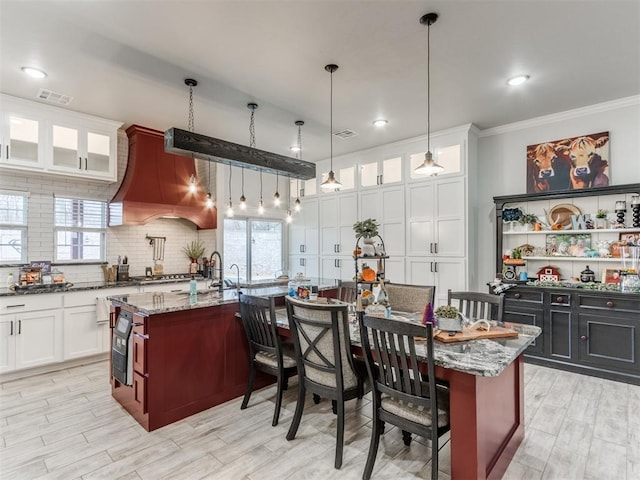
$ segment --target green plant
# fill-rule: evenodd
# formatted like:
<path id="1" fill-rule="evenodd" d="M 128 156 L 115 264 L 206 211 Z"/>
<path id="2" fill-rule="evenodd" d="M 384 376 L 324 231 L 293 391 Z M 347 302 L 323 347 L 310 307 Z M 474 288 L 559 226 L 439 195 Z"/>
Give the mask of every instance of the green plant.
<path id="1" fill-rule="evenodd" d="M 372 238 L 378 235 L 378 229 L 379 225 L 375 219 L 370 218 L 365 220 L 357 222 L 353 224 L 353 229 L 356 234 L 356 237 Z"/>
<path id="2" fill-rule="evenodd" d="M 523 214 L 518 220 L 519 223 L 523 225 L 528 224 L 534 225 L 537 221 L 538 223 L 538 217 L 534 214 L 530 214 L 526 213 L 528 214 Z"/>
<path id="3" fill-rule="evenodd" d="M 200 241 L 193 241 L 182 248 L 182 250 L 186 256 L 192 260 L 196 260 L 201 257 L 204 253 L 205 249 L 204 244 Z"/>
<path id="4" fill-rule="evenodd" d="M 596 218 L 607 218 L 607 215 L 608 211 L 604 209 L 598 209 L 597 213 L 596 214 Z"/>
<path id="5" fill-rule="evenodd" d="M 453 319 L 458 318 L 459 314 L 460 313 L 456 307 L 448 305 L 438 307 L 435 311 L 435 316 L 442 318 L 451 318 Z"/>

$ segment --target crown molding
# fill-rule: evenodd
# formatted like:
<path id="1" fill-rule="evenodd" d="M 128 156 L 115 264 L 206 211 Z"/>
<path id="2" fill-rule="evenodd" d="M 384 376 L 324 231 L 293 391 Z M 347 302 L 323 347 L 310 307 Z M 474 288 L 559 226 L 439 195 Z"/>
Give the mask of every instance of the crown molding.
<path id="1" fill-rule="evenodd" d="M 632 96 L 579 108 L 538 117 L 523 121 L 487 129 L 479 131 L 479 138 L 502 134 L 557 122 L 559 122 L 594 114 L 626 107 L 640 105 L 640 95 Z"/>

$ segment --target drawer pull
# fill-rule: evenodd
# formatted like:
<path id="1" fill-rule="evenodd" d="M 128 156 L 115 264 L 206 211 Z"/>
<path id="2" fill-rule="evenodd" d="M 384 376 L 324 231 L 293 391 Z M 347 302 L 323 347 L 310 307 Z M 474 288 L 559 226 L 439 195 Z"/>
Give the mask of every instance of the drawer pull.
<path id="1" fill-rule="evenodd" d="M 614 302 L 610 301 L 607 301 L 606 305 L 607 307 L 612 308 L 614 306 Z"/>
<path id="2" fill-rule="evenodd" d="M 560 296 L 556 298 L 557 303 L 563 303 L 563 299 L 564 301 L 563 297 Z"/>
<path id="3" fill-rule="evenodd" d="M 7 308 L 13 308 L 24 307 L 27 305 L 25 304 L 16 304 L 12 305 L 7 305 L 6 309 Z"/>
<path id="4" fill-rule="evenodd" d="M 519 299 L 521 298 L 521 294 L 519 293 L 515 293 L 514 296 L 514 298 Z"/>
<path id="5" fill-rule="evenodd" d="M 583 341 L 585 341 L 589 338 L 585 335 L 583 335 L 579 338 Z"/>

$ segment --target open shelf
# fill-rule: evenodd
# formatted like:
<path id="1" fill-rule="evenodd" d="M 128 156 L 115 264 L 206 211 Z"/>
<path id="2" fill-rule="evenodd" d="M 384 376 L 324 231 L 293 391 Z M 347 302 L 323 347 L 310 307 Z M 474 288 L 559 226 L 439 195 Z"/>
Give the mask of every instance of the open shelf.
<path id="1" fill-rule="evenodd" d="M 602 229 L 595 229 L 559 230 L 547 230 L 537 231 L 533 230 L 523 231 L 502 231 L 503 235 L 530 235 L 553 234 L 577 234 L 600 233 L 631 233 L 638 232 L 640 228 L 626 227 L 628 228 Z"/>

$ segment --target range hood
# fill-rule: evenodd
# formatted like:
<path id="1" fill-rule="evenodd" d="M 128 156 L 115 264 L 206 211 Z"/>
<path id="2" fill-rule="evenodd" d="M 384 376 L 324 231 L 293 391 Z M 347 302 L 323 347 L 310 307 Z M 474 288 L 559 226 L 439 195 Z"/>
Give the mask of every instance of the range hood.
<path id="1" fill-rule="evenodd" d="M 183 218 L 191 221 L 201 229 L 211 229 L 217 227 L 217 211 L 215 207 L 209 209 L 205 205 L 206 192 L 198 185 L 196 194 L 190 193 L 188 187 L 191 175 L 195 173 L 195 163 L 193 158 L 164 152 L 164 132 L 158 131 L 137 125 L 133 125 L 126 130 L 129 143 L 128 161 L 125 174 L 119 189 L 109 204 L 109 226 L 132 225 L 142 225 L 161 217 Z"/>

